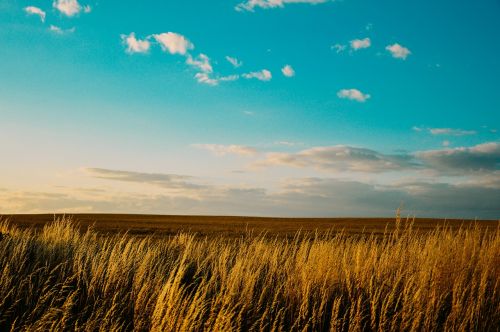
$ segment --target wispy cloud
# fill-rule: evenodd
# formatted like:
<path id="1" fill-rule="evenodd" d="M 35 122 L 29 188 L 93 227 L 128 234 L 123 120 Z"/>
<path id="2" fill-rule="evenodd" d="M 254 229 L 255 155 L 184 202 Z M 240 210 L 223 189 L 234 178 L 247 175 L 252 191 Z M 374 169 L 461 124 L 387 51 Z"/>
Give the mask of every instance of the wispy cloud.
<path id="1" fill-rule="evenodd" d="M 305 4 L 317 4 L 329 2 L 335 0 L 249 0 L 239 4 L 234 8 L 238 11 L 253 11 L 256 7 L 265 9 L 283 7 L 288 4 L 296 4 L 300 3 Z"/>
<path id="2" fill-rule="evenodd" d="M 288 166 L 300 168 L 309 167 L 337 172 L 348 171 L 377 173 L 392 170 L 400 170 L 414 167 L 411 156 L 405 154 L 391 155 L 383 154 L 370 149 L 341 145 L 336 146 L 315 147 L 294 153 L 268 153 L 265 159 L 257 162 L 252 165 L 257 168 L 273 166 Z"/>
<path id="3" fill-rule="evenodd" d="M 209 151 L 218 156 L 222 156 L 231 154 L 235 155 L 246 156 L 252 156 L 256 155 L 258 151 L 254 148 L 248 146 L 238 145 L 230 145 L 208 144 L 193 144 L 192 146 L 199 149 L 203 149 Z"/>
<path id="4" fill-rule="evenodd" d="M 386 47 L 386 50 L 390 52 L 393 57 L 396 58 L 404 60 L 411 54 L 411 51 L 407 48 L 397 43 L 393 44 Z"/>
<path id="5" fill-rule="evenodd" d="M 350 181 L 331 178 L 300 178 L 298 179 L 287 179 L 281 184 L 278 192 L 274 193 L 262 188 L 241 186 L 237 187 L 213 186 L 195 191 L 196 195 L 189 194 L 194 190 L 183 190 L 173 194 L 167 192 L 154 195 L 116 190 L 102 190 L 86 192 L 79 190 L 71 189 L 64 192 L 0 191 L 0 203 L 4 213 L 61 213 L 84 212 L 178 214 L 229 215 L 250 215 L 323 217 L 330 216 L 392 216 L 396 207 L 403 201 L 405 205 L 405 211 L 418 217 L 499 218 L 500 187 L 483 186 L 480 182 L 454 184 L 419 181 L 397 183 L 390 186 L 370 184 L 354 180 Z M 122 181 L 113 177 L 103 177 L 105 181 Z M 150 183 L 139 176 L 140 183 Z M 112 173 L 123 172 L 115 170 L 106 170 Z M 155 180 L 150 185 L 158 186 Z M 143 174 L 139 172 L 129 172 L 135 174 Z"/>
<path id="6" fill-rule="evenodd" d="M 268 81 L 272 79 L 272 74 L 269 70 L 265 69 L 262 69 L 264 70 L 254 72 L 246 73 L 242 75 L 244 78 L 248 79 L 252 79 L 254 78 L 263 81 Z"/>
<path id="7" fill-rule="evenodd" d="M 238 68 L 242 66 L 243 64 L 243 62 L 234 57 L 228 56 L 225 57 L 225 58 L 234 68 Z"/>
<path id="8" fill-rule="evenodd" d="M 429 128 L 430 133 L 433 135 L 439 135 L 460 136 L 473 135 L 477 134 L 477 132 L 473 130 L 467 130 L 448 128 Z"/>
<path id="9" fill-rule="evenodd" d="M 232 75 L 224 76 L 212 77 L 209 73 L 201 72 L 200 72 L 195 74 L 195 79 L 200 83 L 214 86 L 219 84 L 221 82 L 227 82 L 234 81 L 239 79 L 239 75 Z"/>
<path id="10" fill-rule="evenodd" d="M 279 146 L 284 146 L 289 147 L 302 146 L 305 144 L 301 142 L 285 141 L 276 141 L 272 144 Z"/>
<path id="11" fill-rule="evenodd" d="M 219 82 L 218 80 L 213 78 L 207 73 L 203 72 L 198 72 L 200 73 L 196 73 L 195 76 L 194 76 L 198 83 L 210 85 L 214 86 L 218 84 Z"/>
<path id="12" fill-rule="evenodd" d="M 342 99 L 347 99 L 356 101 L 360 102 L 364 102 L 372 97 L 368 94 L 363 94 L 360 90 L 356 89 L 343 89 L 339 91 L 338 90 L 337 96 Z"/>
<path id="13" fill-rule="evenodd" d="M 342 52 L 346 50 L 347 46 L 346 45 L 337 43 L 337 44 L 331 46 L 331 49 L 336 51 L 337 54 Z"/>
<path id="14" fill-rule="evenodd" d="M 427 132 L 433 135 L 454 136 L 461 136 L 476 135 L 478 131 L 472 130 L 467 130 L 451 128 L 431 128 L 414 126 L 412 129 L 417 132 Z"/>
<path id="15" fill-rule="evenodd" d="M 363 39 L 355 39 L 350 41 L 350 46 L 352 50 L 356 51 L 362 49 L 368 48 L 371 46 L 371 42 L 370 38 L 365 38 Z"/>
<path id="16" fill-rule="evenodd" d="M 172 189 L 199 189 L 201 186 L 192 182 L 194 178 L 190 176 L 173 174 L 154 173 L 150 173 L 127 171 L 98 168 L 84 168 L 83 171 L 89 176 L 96 178 L 126 182 L 131 182 L 155 185 L 163 188 Z"/>
<path id="17" fill-rule="evenodd" d="M 185 55 L 187 51 L 193 49 L 194 45 L 184 36 L 180 34 L 172 32 L 165 32 L 167 33 L 153 34 L 152 36 L 160 45 L 163 51 L 168 52 L 172 54 L 176 54 Z"/>
<path id="18" fill-rule="evenodd" d="M 123 44 L 127 47 L 125 51 L 132 54 L 135 53 L 146 53 L 149 51 L 151 44 L 148 39 L 141 40 L 136 38 L 135 34 L 136 33 L 132 32 L 128 35 L 123 34 L 120 36 Z"/>
<path id="19" fill-rule="evenodd" d="M 67 34 L 75 32 L 75 27 L 67 29 L 63 29 L 60 27 L 54 25 L 50 25 L 49 30 L 53 32 L 54 33 L 61 35 Z"/>
<path id="20" fill-rule="evenodd" d="M 41 22 L 45 22 L 46 14 L 46 12 L 39 8 L 34 6 L 28 6 L 24 8 L 24 10 L 25 12 L 30 15 L 35 15 L 40 17 Z"/>

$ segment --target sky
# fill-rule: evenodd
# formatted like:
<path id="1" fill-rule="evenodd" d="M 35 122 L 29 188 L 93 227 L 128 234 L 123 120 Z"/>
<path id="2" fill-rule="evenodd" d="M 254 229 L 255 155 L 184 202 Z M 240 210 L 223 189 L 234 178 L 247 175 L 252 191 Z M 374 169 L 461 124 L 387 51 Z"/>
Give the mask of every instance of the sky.
<path id="1" fill-rule="evenodd" d="M 85 212 L 334 217 L 347 216 L 393 216 L 399 206 L 407 216 L 449 218 L 500 218 L 500 0 L 458 1 L 267 0 L 186 1 L 0 0 L 0 213 Z"/>

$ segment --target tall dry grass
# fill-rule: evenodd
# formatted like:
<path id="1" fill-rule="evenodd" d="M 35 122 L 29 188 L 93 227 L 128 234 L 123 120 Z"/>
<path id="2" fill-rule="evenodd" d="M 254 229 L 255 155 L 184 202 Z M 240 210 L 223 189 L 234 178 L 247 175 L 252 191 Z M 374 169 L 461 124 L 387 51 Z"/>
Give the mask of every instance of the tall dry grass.
<path id="1" fill-rule="evenodd" d="M 368 236 L 355 238 L 343 233 L 297 235 L 291 240 L 249 235 L 241 239 L 199 238 L 189 233 L 167 238 L 136 238 L 127 235 L 101 236 L 91 230 L 81 232 L 68 220 L 58 220 L 38 231 L 20 230 L 5 222 L 0 224 L 0 232 L 4 234 L 0 242 L 0 330 L 44 331 L 59 330 L 112 331 L 116 330 L 191 331 L 234 331 L 256 330 L 273 331 L 418 330 L 423 331 L 498 330 L 500 319 L 500 231 L 484 232 L 476 227 L 457 231 L 441 228 L 427 234 L 420 234 L 403 225 L 394 233 L 384 237 Z"/>

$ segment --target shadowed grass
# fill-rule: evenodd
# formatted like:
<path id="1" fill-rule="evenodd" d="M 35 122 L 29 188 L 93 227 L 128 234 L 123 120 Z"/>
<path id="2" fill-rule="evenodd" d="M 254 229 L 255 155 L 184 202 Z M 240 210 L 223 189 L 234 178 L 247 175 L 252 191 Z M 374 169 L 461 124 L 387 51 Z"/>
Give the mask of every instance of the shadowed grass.
<path id="1" fill-rule="evenodd" d="M 225 331 L 258 330 L 276 331 L 285 330 L 339 330 L 423 330 L 496 330 L 500 319 L 500 230 L 485 231 L 477 226 L 456 230 L 440 227 L 425 234 L 417 232 L 399 220 L 394 231 L 384 237 L 369 235 L 355 238 L 343 233 L 314 233 L 298 234 L 292 239 L 250 235 L 235 239 L 215 236 L 201 237 L 186 233 L 161 238 L 149 236 L 139 237 L 123 234 L 100 236 L 91 229 L 81 231 L 70 221 L 61 219 L 46 225 L 39 231 L 28 229 L 20 230 L 6 222 L 0 223 L 0 324 L 0 330 L 81 330 L 90 331 L 147 330 L 162 331 L 185 330 Z"/>

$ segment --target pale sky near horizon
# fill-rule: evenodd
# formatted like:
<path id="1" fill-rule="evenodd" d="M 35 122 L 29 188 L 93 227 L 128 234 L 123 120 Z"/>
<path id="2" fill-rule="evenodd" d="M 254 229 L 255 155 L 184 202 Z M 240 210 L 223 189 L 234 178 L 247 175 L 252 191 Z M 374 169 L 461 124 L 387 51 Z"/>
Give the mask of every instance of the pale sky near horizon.
<path id="1" fill-rule="evenodd" d="M 500 218 L 500 2 L 495 0 L 475 1 L 421 1 L 417 2 L 349 0 L 120 1 L 70 0 L 0 0 L 0 213 L 83 212 L 289 216 L 392 216 L 396 208 L 402 204 L 404 213 L 421 217 Z"/>

